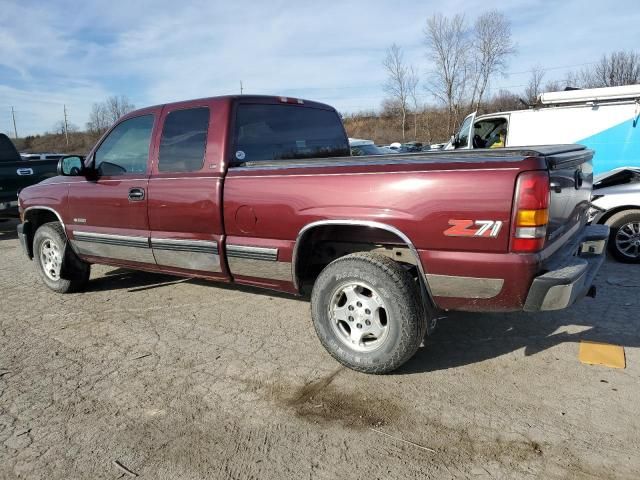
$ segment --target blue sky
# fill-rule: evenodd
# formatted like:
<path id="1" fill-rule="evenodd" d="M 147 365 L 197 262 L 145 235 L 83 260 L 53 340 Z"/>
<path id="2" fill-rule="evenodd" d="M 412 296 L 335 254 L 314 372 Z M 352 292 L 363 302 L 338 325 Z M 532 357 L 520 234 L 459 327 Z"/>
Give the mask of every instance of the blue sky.
<path id="1" fill-rule="evenodd" d="M 104 2 L 3 0 L 0 9 L 0 132 L 12 133 L 10 106 L 15 108 L 19 135 L 42 133 L 62 119 L 63 104 L 67 106 L 70 122 L 84 128 L 92 104 L 114 94 L 125 94 L 138 107 L 178 100 L 239 92 L 239 80 L 244 82 L 245 93 L 290 95 L 326 102 L 346 112 L 378 108 L 384 95 L 382 88 L 385 78 L 381 65 L 385 50 L 393 41 L 404 48 L 406 60 L 415 65 L 424 78 L 432 68 L 425 56 L 422 31 L 427 18 L 434 13 L 464 13 L 469 21 L 486 10 L 497 8 L 509 17 L 518 53 L 510 62 L 508 76 L 493 79 L 491 89 L 507 88 L 521 92 L 535 64 L 548 69 L 545 80 L 563 78 L 567 71 L 598 60 L 603 53 L 640 48 L 640 10 L 636 0 L 621 0 L 609 9 L 604 1 L 568 0 L 557 2 L 533 0 L 363 1 L 279 1 L 261 2 L 132 0 Z M 434 102 L 427 92 L 422 92 L 424 102 Z"/>

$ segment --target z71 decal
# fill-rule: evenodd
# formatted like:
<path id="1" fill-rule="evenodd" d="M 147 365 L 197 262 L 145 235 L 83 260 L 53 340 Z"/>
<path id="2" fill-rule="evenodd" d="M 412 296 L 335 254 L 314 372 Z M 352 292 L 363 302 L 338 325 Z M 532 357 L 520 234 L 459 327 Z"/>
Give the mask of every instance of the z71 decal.
<path id="1" fill-rule="evenodd" d="M 455 220 L 453 219 L 448 221 L 451 227 L 444 231 L 444 235 L 449 236 L 472 237 L 495 238 L 497 237 L 501 229 L 503 222 L 501 221 L 485 220 Z"/>

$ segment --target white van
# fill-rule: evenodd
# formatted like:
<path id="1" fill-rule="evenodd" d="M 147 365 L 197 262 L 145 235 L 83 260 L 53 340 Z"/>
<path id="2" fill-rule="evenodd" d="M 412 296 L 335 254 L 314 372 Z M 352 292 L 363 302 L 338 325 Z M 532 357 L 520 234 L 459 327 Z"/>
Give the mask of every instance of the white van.
<path id="1" fill-rule="evenodd" d="M 540 94 L 536 107 L 526 110 L 496 113 L 478 116 L 474 113 L 465 118 L 458 132 L 444 149 L 465 148 L 492 148 L 557 144 L 582 144 L 595 151 L 594 162 L 594 174 L 599 174 L 623 167 L 640 167 L 640 85 L 551 92 Z"/>

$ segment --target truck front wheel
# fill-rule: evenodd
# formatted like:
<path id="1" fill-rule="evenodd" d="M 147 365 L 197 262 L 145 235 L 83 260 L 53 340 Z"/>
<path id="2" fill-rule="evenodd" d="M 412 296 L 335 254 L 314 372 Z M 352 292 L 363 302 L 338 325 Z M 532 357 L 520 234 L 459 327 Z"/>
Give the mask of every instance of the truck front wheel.
<path id="1" fill-rule="evenodd" d="M 90 265 L 79 259 L 67 244 L 66 236 L 62 227 L 59 222 L 50 222 L 39 227 L 35 233 L 33 246 L 34 260 L 39 274 L 45 284 L 52 290 L 59 293 L 68 293 L 81 290 L 89 280 L 90 272 Z"/>
<path id="2" fill-rule="evenodd" d="M 412 357 L 420 346 L 426 331 L 427 323 L 421 304 L 417 283 L 411 274 L 398 263 L 385 256 L 368 253 L 356 253 L 336 259 L 322 271 L 314 284 L 311 301 L 312 318 L 318 336 L 325 349 L 338 361 L 351 369 L 367 373 L 381 374 L 395 370 Z"/>

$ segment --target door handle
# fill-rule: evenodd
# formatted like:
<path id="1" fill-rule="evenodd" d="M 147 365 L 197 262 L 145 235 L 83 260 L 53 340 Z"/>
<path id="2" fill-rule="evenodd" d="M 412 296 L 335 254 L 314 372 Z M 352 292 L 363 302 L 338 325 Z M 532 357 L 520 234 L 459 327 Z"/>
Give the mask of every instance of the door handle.
<path id="1" fill-rule="evenodd" d="M 33 175 L 33 169 L 31 168 L 18 168 L 16 172 L 18 176 L 24 176 Z"/>
<path id="2" fill-rule="evenodd" d="M 143 188 L 135 187 L 130 189 L 128 195 L 128 199 L 131 201 L 140 201 L 144 199 L 145 197 L 145 192 Z"/>

